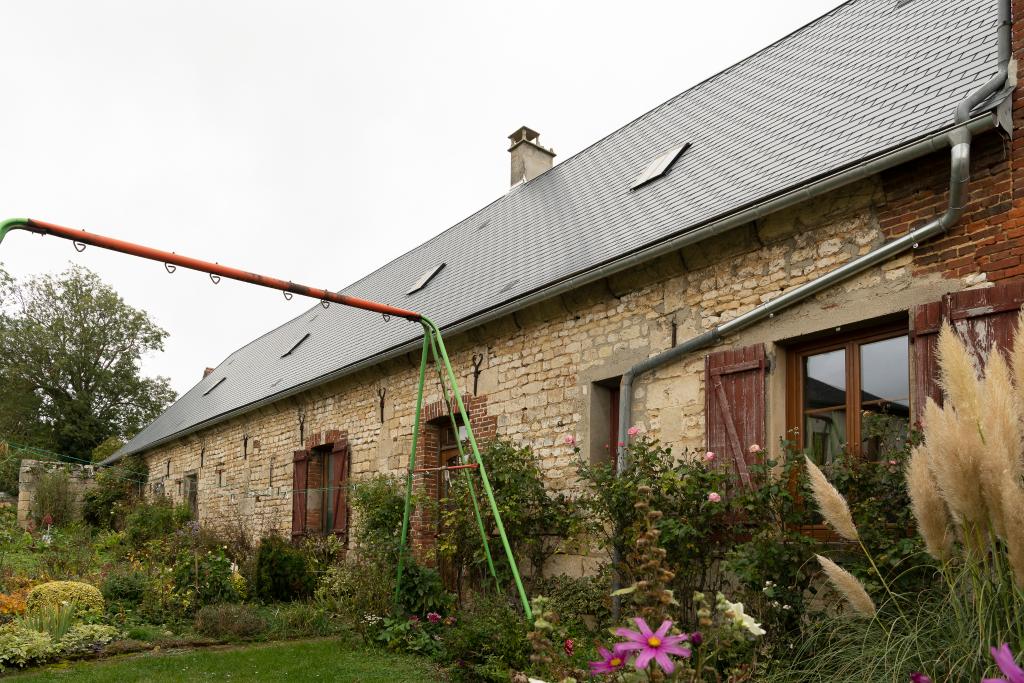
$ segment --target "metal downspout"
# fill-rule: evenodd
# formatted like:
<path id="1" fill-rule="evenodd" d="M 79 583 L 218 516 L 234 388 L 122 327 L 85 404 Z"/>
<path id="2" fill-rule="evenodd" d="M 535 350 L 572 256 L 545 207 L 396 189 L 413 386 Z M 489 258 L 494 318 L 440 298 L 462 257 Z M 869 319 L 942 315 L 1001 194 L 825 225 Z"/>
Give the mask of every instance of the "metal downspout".
<path id="1" fill-rule="evenodd" d="M 952 150 L 948 207 L 940 217 L 917 229 L 841 266 L 817 279 L 795 288 L 729 321 L 689 339 L 674 347 L 632 366 L 620 379 L 618 443 L 627 444 L 627 431 L 632 421 L 632 387 L 636 377 L 695 351 L 712 345 L 727 335 L 748 327 L 840 282 L 882 263 L 932 237 L 945 231 L 959 220 L 966 202 L 969 177 L 971 130 L 966 124 L 973 109 L 1002 88 L 1006 83 L 1011 55 L 1011 20 L 1009 0 L 999 0 L 999 21 L 997 29 L 998 51 L 998 69 L 992 78 L 958 104 L 954 119 L 960 126 L 947 134 Z M 627 468 L 626 451 L 623 447 L 617 460 L 617 471 L 620 475 Z M 616 552 L 614 560 L 618 563 L 621 559 Z"/>

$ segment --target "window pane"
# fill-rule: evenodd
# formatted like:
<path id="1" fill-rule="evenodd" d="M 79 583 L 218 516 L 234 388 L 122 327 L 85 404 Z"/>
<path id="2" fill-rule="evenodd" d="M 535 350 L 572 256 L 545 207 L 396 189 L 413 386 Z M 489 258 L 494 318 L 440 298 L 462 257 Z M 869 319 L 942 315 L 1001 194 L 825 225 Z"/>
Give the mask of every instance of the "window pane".
<path id="1" fill-rule="evenodd" d="M 844 349 L 804 357 L 804 409 L 803 441 L 812 458 L 820 464 L 831 462 L 833 458 L 844 450 L 846 443 L 846 358 Z"/>
<path id="2" fill-rule="evenodd" d="M 909 380 L 908 339 L 906 335 L 890 339 L 864 344 L 860 348 L 861 374 L 861 455 L 874 459 L 899 449 L 901 444 L 907 437 L 910 419 L 909 402 Z"/>
<path id="3" fill-rule="evenodd" d="M 846 410 L 841 408 L 833 411 L 821 412 L 805 415 L 803 436 L 805 449 L 809 452 L 811 459 L 820 465 L 832 462 L 835 457 L 844 451 L 846 443 Z"/>
<path id="4" fill-rule="evenodd" d="M 804 371 L 804 411 L 838 406 L 843 407 L 846 402 L 846 374 L 845 349 L 841 349 L 829 352 L 806 357 Z"/>

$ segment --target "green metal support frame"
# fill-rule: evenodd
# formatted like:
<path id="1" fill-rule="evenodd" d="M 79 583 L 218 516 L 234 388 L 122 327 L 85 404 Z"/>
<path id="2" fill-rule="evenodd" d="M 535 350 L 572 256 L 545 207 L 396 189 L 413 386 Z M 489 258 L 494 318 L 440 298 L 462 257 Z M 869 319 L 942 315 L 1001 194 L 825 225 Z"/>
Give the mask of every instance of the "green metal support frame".
<path id="1" fill-rule="evenodd" d="M 0 243 L 11 230 L 22 229 L 42 235 L 50 235 L 75 241 L 76 245 L 91 245 L 223 277 L 319 299 L 322 303 L 333 302 L 389 315 L 395 315 L 420 323 L 423 329 L 423 340 L 411 447 L 405 493 L 404 509 L 396 584 L 396 602 L 400 591 L 406 556 L 413 495 L 413 482 L 428 358 L 428 354 L 433 360 L 451 421 L 457 436 L 458 422 L 449 397 L 454 398 L 456 408 L 465 428 L 471 454 L 479 473 L 481 486 L 486 496 L 526 618 L 532 622 L 532 611 L 471 424 L 440 330 L 430 319 L 418 313 L 321 289 L 316 289 L 151 248 L 28 218 L 15 218 L 0 221 Z M 490 571 L 500 592 L 501 587 L 493 560 L 475 489 L 468 469 L 464 469 L 477 523 Z M 468 457 L 461 439 L 457 439 L 461 464 L 467 464 Z"/>
<path id="2" fill-rule="evenodd" d="M 408 542 L 408 533 L 412 508 L 413 485 L 423 396 L 429 352 L 438 371 L 441 389 L 456 436 L 458 434 L 458 425 L 456 415 L 450 403 L 449 389 L 454 400 L 458 415 L 466 429 L 466 438 L 479 473 L 481 486 L 486 496 L 511 571 L 515 586 L 527 619 L 532 621 L 532 611 L 486 470 L 442 336 L 437 326 L 423 315 L 420 321 L 424 330 L 424 337 L 419 374 L 413 436 L 406 482 L 405 502 L 396 581 L 396 604 L 400 593 Z M 476 493 L 468 470 L 463 470 L 466 477 L 477 523 L 490 571 L 500 592 L 501 587 L 490 550 L 490 545 L 482 519 Z M 461 439 L 457 439 L 461 462 L 465 463 L 467 456 Z"/>

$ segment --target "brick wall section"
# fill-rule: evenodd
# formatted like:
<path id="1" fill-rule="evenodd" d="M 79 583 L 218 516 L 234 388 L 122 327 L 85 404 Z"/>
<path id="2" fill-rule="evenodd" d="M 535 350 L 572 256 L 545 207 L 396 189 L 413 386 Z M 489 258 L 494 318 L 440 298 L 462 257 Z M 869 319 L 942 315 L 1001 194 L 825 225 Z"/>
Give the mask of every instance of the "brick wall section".
<path id="1" fill-rule="evenodd" d="M 441 398 L 422 407 L 421 414 L 421 432 L 417 445 L 416 468 L 438 467 L 442 464 L 439 460 L 441 434 L 443 429 L 450 429 L 450 419 L 446 402 Z M 434 549 L 437 532 L 437 520 L 432 509 L 421 507 L 415 510 L 411 520 L 411 545 L 414 555 L 419 561 L 431 566 L 435 565 L 437 560 Z M 495 438 L 497 427 L 497 417 L 488 415 L 487 406 L 487 396 L 464 395 L 463 400 L 473 433 L 480 447 L 484 448 L 488 440 Z M 438 500 L 442 479 L 442 473 L 416 473 L 414 480 L 415 493 L 433 500 Z M 450 399 L 453 409 L 455 401 Z"/>

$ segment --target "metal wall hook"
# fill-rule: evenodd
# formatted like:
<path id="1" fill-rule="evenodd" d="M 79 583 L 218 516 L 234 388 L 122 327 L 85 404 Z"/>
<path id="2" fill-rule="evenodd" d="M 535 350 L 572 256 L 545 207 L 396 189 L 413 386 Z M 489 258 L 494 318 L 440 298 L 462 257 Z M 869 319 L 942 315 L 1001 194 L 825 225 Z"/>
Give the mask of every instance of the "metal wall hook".
<path id="1" fill-rule="evenodd" d="M 164 266 L 168 273 L 173 274 L 176 270 L 176 266 L 172 264 L 164 262 Z"/>
<path id="2" fill-rule="evenodd" d="M 219 284 L 221 277 L 210 272 L 209 276 L 214 285 Z"/>
<path id="3" fill-rule="evenodd" d="M 321 306 L 325 309 L 328 309 L 330 305 L 330 302 L 326 300 L 321 300 L 320 302 Z"/>
<path id="4" fill-rule="evenodd" d="M 283 291 L 284 298 L 289 301 L 293 298 L 293 294 L 292 293 L 287 291 Z"/>
<path id="5" fill-rule="evenodd" d="M 87 245 L 83 243 L 77 241 L 73 241 L 73 245 L 76 250 L 80 253 L 85 251 Z"/>
<path id="6" fill-rule="evenodd" d="M 384 313 L 382 316 L 385 323 L 389 322 L 391 318 L 390 314 Z"/>

